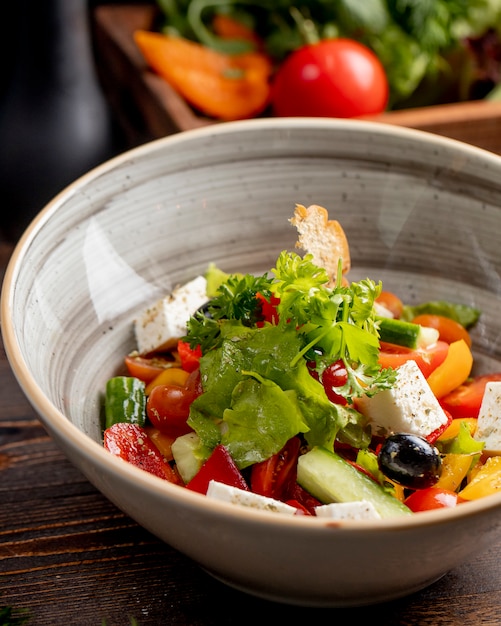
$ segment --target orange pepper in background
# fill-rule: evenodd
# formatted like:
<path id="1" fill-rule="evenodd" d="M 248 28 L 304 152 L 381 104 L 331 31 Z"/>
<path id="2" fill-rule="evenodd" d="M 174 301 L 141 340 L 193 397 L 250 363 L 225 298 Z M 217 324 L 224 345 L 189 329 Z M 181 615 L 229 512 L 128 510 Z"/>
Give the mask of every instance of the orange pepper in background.
<path id="1" fill-rule="evenodd" d="M 250 28 L 241 22 L 228 15 L 220 13 L 217 13 L 212 20 L 212 29 L 217 36 L 228 39 L 238 39 L 251 42 L 252 43 L 259 47 L 263 45 L 263 43 L 255 32 Z"/>
<path id="2" fill-rule="evenodd" d="M 134 39 L 150 68 L 163 78 L 183 97 L 193 106 L 206 115 L 225 121 L 249 118 L 258 115 L 267 107 L 270 97 L 270 84 L 269 79 L 272 72 L 272 63 L 268 56 L 260 52 L 251 52 L 235 55 L 230 55 L 218 52 L 200 44 L 181 37 L 170 36 L 155 32 L 139 30 L 134 33 Z"/>
<path id="3" fill-rule="evenodd" d="M 447 394 L 464 382 L 470 374 L 473 363 L 473 357 L 470 349 L 465 340 L 461 339 L 451 343 L 445 360 L 431 373 L 427 379 L 428 383 L 435 395 L 439 399 Z"/>

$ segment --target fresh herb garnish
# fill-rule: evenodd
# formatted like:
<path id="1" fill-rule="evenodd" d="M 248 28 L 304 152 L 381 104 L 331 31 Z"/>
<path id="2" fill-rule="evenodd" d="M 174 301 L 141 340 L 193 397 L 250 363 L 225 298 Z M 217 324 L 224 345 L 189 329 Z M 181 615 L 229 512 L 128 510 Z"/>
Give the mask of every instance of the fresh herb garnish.
<path id="1" fill-rule="evenodd" d="M 310 375 L 312 366 L 320 373 L 330 364 L 341 359 L 348 373 L 347 383 L 337 391 L 349 401 L 363 394 L 373 394 L 394 384 L 396 375 L 392 369 L 381 369 L 378 362 L 378 328 L 373 303 L 382 286 L 368 279 L 345 286 L 339 275 L 336 287 L 330 287 L 326 271 L 313 264 L 311 254 L 304 257 L 285 251 L 279 255 L 276 265 L 268 274 L 258 277 L 247 275 L 241 277 L 231 276 L 221 284 L 208 309 L 209 315 L 198 313 L 189 321 L 186 339 L 192 345 L 202 345 L 201 373 L 204 392 L 191 406 L 189 423 L 209 450 L 222 441 L 241 468 L 264 459 L 281 449 L 287 440 L 301 431 L 310 445 L 333 446 L 335 438 L 363 448 L 370 440 L 366 419 L 352 407 L 333 404 L 328 400 L 321 383 Z M 274 323 L 261 321 L 261 297 L 277 301 L 278 320 Z"/>

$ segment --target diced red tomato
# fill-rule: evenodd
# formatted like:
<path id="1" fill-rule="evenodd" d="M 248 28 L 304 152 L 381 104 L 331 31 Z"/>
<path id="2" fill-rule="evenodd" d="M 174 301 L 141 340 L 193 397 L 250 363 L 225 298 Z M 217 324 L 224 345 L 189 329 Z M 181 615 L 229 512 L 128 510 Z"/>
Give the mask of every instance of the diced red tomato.
<path id="1" fill-rule="evenodd" d="M 401 299 L 393 293 L 386 291 L 382 291 L 376 300 L 376 302 L 383 306 L 393 314 L 394 318 L 400 319 L 403 309 L 403 303 Z"/>
<path id="2" fill-rule="evenodd" d="M 182 485 L 183 483 L 177 473 L 164 458 L 156 446 L 148 435 L 145 429 L 136 424 L 126 423 L 116 423 L 104 431 L 104 446 L 109 452 L 142 469 L 156 476 L 176 484 Z"/>
<path id="3" fill-rule="evenodd" d="M 181 340 L 178 341 L 177 349 L 181 364 L 182 369 L 188 372 L 192 372 L 199 368 L 200 363 L 199 362 L 202 355 L 200 345 L 195 348 L 190 347 L 190 344 Z"/>
<path id="4" fill-rule="evenodd" d="M 448 353 L 449 345 L 445 341 L 439 341 L 425 349 L 411 349 L 396 345 L 383 342 L 380 342 L 380 347 L 379 362 L 382 368 L 386 368 L 390 367 L 395 369 L 402 365 L 409 360 L 415 360 L 418 366 L 426 378 L 444 361 Z"/>
<path id="5" fill-rule="evenodd" d="M 215 447 L 211 455 L 203 464 L 199 471 L 188 483 L 185 487 L 205 495 L 210 481 L 213 480 L 248 491 L 249 489 L 247 484 L 236 464 L 226 448 L 220 444 Z"/>
<path id="6" fill-rule="evenodd" d="M 149 357 L 136 354 L 130 354 L 125 357 L 125 365 L 130 376 L 137 378 L 143 381 L 147 384 L 155 378 L 167 368 L 171 367 L 176 362 L 171 358 L 164 357 L 158 355 Z"/>
<path id="7" fill-rule="evenodd" d="M 417 490 L 405 499 L 404 503 L 414 512 L 418 512 L 431 510 L 441 508 L 456 507 L 461 501 L 461 500 L 456 492 L 436 487 L 429 487 L 429 488 Z"/>
<path id="8" fill-rule="evenodd" d="M 471 338 L 469 332 L 458 322 L 445 316 L 430 314 L 421 314 L 412 320 L 413 323 L 438 330 L 439 334 L 439 339 L 449 344 L 459 340 L 463 339 L 470 348 L 471 344 Z"/>
<path id="9" fill-rule="evenodd" d="M 501 381 L 501 372 L 482 375 L 480 375 L 468 380 L 440 399 L 440 403 L 443 408 L 451 414 L 453 418 L 461 418 L 470 417 L 477 418 L 479 413 L 482 400 L 487 382 L 496 381 Z"/>
<path id="10" fill-rule="evenodd" d="M 261 495 L 277 499 L 281 499 L 288 482 L 296 480 L 296 466 L 301 443 L 299 437 L 292 437 L 280 451 L 268 459 L 252 466 L 250 482 L 252 491 Z"/>

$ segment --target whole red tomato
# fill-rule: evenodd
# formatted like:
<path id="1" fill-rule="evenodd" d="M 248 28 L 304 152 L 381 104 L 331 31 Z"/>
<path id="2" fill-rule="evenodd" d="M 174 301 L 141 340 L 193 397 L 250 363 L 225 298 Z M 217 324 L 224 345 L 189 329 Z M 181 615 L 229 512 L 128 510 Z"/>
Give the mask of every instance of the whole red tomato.
<path id="1" fill-rule="evenodd" d="M 279 116 L 348 117 L 376 114 L 384 110 L 388 102 L 389 90 L 387 78 L 383 66 L 377 57 L 370 49 L 356 41 L 349 39 L 340 38 L 323 40 L 318 43 L 304 46 L 292 52 L 278 69 L 273 82 L 271 99 L 274 113 Z"/>

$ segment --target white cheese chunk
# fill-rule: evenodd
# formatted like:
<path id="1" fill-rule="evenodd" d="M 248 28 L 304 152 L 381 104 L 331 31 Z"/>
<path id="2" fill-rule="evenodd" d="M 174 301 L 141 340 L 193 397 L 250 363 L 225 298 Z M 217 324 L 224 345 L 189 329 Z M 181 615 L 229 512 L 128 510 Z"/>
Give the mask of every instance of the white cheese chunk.
<path id="1" fill-rule="evenodd" d="M 317 516 L 327 518 L 342 520 L 380 519 L 381 517 L 371 501 L 364 500 L 359 501 L 331 503 L 315 507 L 315 512 Z"/>
<path id="2" fill-rule="evenodd" d="M 142 354 L 159 350 L 167 350 L 174 347 L 179 338 L 186 335 L 188 319 L 208 300 L 206 292 L 207 284 L 205 277 L 199 276 L 191 281 L 177 288 L 173 292 L 145 310 L 142 316 L 135 321 L 134 327 L 138 352 Z"/>
<path id="3" fill-rule="evenodd" d="M 292 515 L 296 513 L 297 509 L 283 502 L 248 491 L 234 487 L 212 480 L 210 480 L 206 496 L 222 501 L 267 511 Z"/>
<path id="4" fill-rule="evenodd" d="M 443 425 L 449 420 L 415 361 L 409 360 L 396 370 L 397 376 L 395 385 L 391 388 L 379 392 L 371 398 L 365 397 L 357 399 L 357 407 L 359 411 L 370 419 L 372 433 L 384 436 L 390 433 L 403 432 L 415 434 L 425 437 Z"/>
<path id="5" fill-rule="evenodd" d="M 477 428 L 474 437 L 476 440 L 485 442 L 485 452 L 501 454 L 501 381 L 487 382 L 484 393 L 477 421 Z"/>

